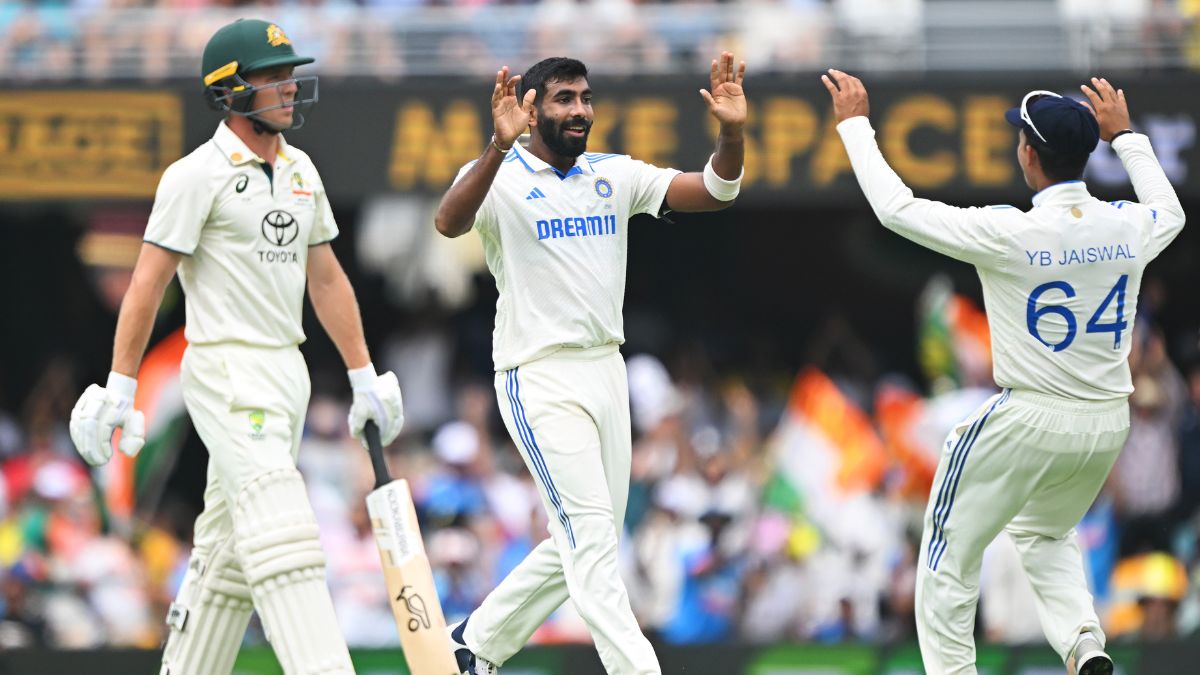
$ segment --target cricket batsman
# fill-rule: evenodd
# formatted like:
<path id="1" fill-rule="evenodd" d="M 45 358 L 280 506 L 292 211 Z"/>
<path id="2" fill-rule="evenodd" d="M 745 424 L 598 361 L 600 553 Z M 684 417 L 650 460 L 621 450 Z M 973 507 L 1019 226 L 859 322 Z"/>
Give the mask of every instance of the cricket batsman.
<path id="1" fill-rule="evenodd" d="M 160 675 L 218 675 L 230 673 L 252 611 L 257 609 L 277 658 L 288 675 L 346 674 L 354 672 L 325 581 L 325 562 L 314 516 L 295 463 L 311 388 L 307 368 L 298 346 L 303 340 L 301 313 L 306 286 L 318 318 L 344 359 L 353 391 L 349 428 L 360 440 L 366 420 L 376 421 L 386 444 L 397 436 L 403 423 L 401 392 L 393 373 L 377 376 L 369 358 L 354 292 L 329 243 L 339 234 L 320 176 L 307 154 L 286 142 L 282 133 L 303 123 L 300 109 L 317 101 L 316 77 L 295 77 L 294 68 L 314 60 L 297 55 L 288 36 L 276 23 L 241 19 L 218 30 L 204 48 L 201 76 L 208 103 L 227 114 L 211 139 L 169 167 L 161 179 L 131 284 L 120 309 L 108 384 L 88 386 L 72 412 L 70 430 L 75 445 L 88 464 L 101 465 L 111 458 L 113 429 L 123 428 L 119 450 L 133 456 L 143 444 L 143 416 L 132 408 L 138 370 L 166 284 L 177 272 L 186 297 L 186 350 L 182 365 L 183 396 L 190 416 L 209 453 L 205 506 L 195 525 L 194 546 L 185 579 L 167 617 L 169 631 Z"/>
<path id="2" fill-rule="evenodd" d="M 859 79 L 832 69 L 821 78 L 833 100 L 838 129 L 863 192 L 883 225 L 916 243 L 975 266 L 981 280 L 992 340 L 995 381 L 1003 390 L 953 429 L 945 443 L 927 508 L 916 583 L 916 615 L 920 648 L 929 675 L 976 674 L 973 634 L 981 560 L 985 547 L 1004 529 L 1015 543 L 1036 596 L 1037 611 L 1044 633 L 1072 675 L 1111 675 L 1113 667 L 1087 585 L 1075 527 L 1099 493 L 1128 436 L 1131 377 L 1128 362 L 1143 270 L 1181 233 L 1185 212 L 1145 136 L 1132 130 L 1124 92 L 1099 77 L 1081 88 L 1091 107 L 1050 91 L 1032 91 L 1005 118 L 1019 130 L 1015 155 L 1028 186 L 1036 191 L 1029 212 L 1009 206 L 961 208 L 915 197 L 881 155 L 870 123 L 867 91 Z M 1100 140 L 1108 141 L 1126 169 L 1140 202 L 1104 202 L 1091 195 L 1082 179 L 1087 160 Z"/>
<path id="3" fill-rule="evenodd" d="M 618 535 L 622 528 L 629 487 L 632 444 L 626 369 L 618 347 L 624 342 L 622 308 L 625 289 L 629 217 L 640 212 L 658 217 L 668 211 L 713 211 L 731 206 L 741 187 L 746 103 L 742 86 L 746 64 L 736 67 L 728 51 L 712 62 L 710 90 L 700 90 L 720 128 L 715 152 L 702 172 L 685 173 L 656 167 L 624 155 L 585 152 L 593 117 L 593 95 L 584 63 L 566 57 L 539 61 L 522 76 L 508 77 L 508 67 L 497 72 L 491 101 L 495 133 L 480 158 L 464 167 L 436 210 L 436 227 L 444 236 L 457 237 L 475 228 L 482 239 L 489 268 L 499 289 L 494 337 L 495 386 L 504 422 L 536 482 L 550 521 L 550 533 L 452 633 L 462 671 L 475 675 L 493 674 L 569 596 L 587 624 L 608 674 L 643 675 L 661 673 L 654 651 L 638 627 L 617 564 Z M 528 128 L 531 137 L 527 149 L 516 142 Z"/>

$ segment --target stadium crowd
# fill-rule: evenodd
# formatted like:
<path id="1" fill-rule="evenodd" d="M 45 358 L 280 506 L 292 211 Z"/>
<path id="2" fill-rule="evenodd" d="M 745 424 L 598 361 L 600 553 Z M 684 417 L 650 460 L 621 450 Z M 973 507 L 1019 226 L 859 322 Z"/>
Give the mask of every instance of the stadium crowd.
<path id="1" fill-rule="evenodd" d="M 912 640 L 915 561 L 931 467 L 904 454 L 887 411 L 897 396 L 932 410 L 940 400 L 954 403 L 912 425 L 913 436 L 928 437 L 935 452 L 950 425 L 992 391 L 986 363 L 962 367 L 956 385 L 939 384 L 928 398 L 894 375 L 873 381 L 842 373 L 805 370 L 792 388 L 751 385 L 734 373 L 717 371 L 695 350 L 662 359 L 634 353 L 628 359 L 635 438 L 632 483 L 622 555 L 623 569 L 642 627 L 663 643 L 803 641 Z M 24 402 L 0 414 L 0 648 L 39 644 L 79 648 L 101 645 L 156 646 L 165 635 L 162 619 L 185 570 L 193 509 L 167 495 L 144 517 L 125 527 L 112 518 L 66 433 L 69 408 L 81 386 L 65 358 L 51 363 Z M 1166 300 L 1162 286 L 1146 284 L 1132 361 L 1136 383 L 1130 439 L 1106 489 L 1079 529 L 1095 596 L 1109 633 L 1117 640 L 1190 634 L 1200 628 L 1200 560 L 1200 364 L 1192 336 L 1171 336 L 1175 362 L 1154 317 Z M 438 376 L 438 339 L 411 339 L 390 344 L 381 358 L 405 378 L 410 423 L 389 454 L 393 472 L 411 481 L 443 605 L 450 619 L 463 617 L 546 533 L 546 517 L 518 451 L 501 427 L 490 381 L 410 383 Z M 367 457 L 346 434 L 344 392 L 317 373 L 300 458 L 328 561 L 328 579 L 347 640 L 355 647 L 398 644 L 362 497 L 372 487 Z M 1041 640 L 1015 550 L 1002 534 L 984 559 L 979 631 L 987 640 L 1016 643 Z M 540 643 L 588 640 L 585 624 L 567 604 L 534 637 Z M 841 410 L 830 427 L 816 410 Z M 262 629 L 254 624 L 246 640 L 261 643 Z M 799 399 L 816 395 L 821 405 L 805 407 Z M 870 459 L 871 448 L 883 448 L 881 463 Z M 821 462 L 837 466 L 822 474 Z"/>
<path id="2" fill-rule="evenodd" d="M 1009 12 L 1000 0 L 558 0 L 117 0 L 0 0 L 0 80 L 106 81 L 194 76 L 198 55 L 209 34 L 237 16 L 259 15 L 278 19 L 305 54 L 317 57 L 312 71 L 327 76 L 372 76 L 388 81 L 409 74 L 461 75 L 492 72 L 498 63 L 532 63 L 534 55 L 569 52 L 603 74 L 691 71 L 705 66 L 718 45 L 745 56 L 756 72 L 814 70 L 833 62 L 876 70 L 963 69 L 971 50 L 996 51 L 1014 57 L 1038 44 L 1047 51 L 1038 57 L 1067 69 L 1094 67 L 1110 54 L 1130 49 L 1132 61 L 1120 62 L 1126 68 L 1200 66 L 1200 2 L 1193 0 L 1047 0 L 1026 4 L 1022 12 Z M 989 31 L 963 32 L 975 15 L 992 24 Z M 1013 45 L 1032 30 L 1045 39 Z"/>

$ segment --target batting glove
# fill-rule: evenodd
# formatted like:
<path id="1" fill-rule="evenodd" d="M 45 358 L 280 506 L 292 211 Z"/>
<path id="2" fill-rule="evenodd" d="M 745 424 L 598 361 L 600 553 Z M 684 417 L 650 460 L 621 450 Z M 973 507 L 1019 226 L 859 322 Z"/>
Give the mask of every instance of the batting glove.
<path id="1" fill-rule="evenodd" d="M 131 457 L 135 457 L 145 443 L 145 424 L 143 414 L 132 407 L 137 384 L 135 379 L 115 372 L 110 372 L 106 386 L 90 385 L 81 396 L 72 411 L 69 428 L 72 439 L 78 451 L 86 462 L 93 466 L 105 464 L 112 456 L 112 437 L 116 428 L 123 428 L 123 433 L 118 446 L 121 452 Z"/>
<path id="2" fill-rule="evenodd" d="M 400 434 L 404 420 L 402 398 L 398 380 L 392 371 L 377 376 L 372 363 L 364 367 L 348 371 L 353 393 L 353 401 L 348 418 L 351 435 L 364 444 L 363 431 L 366 422 L 372 419 L 380 429 L 381 442 L 385 445 L 389 444 Z"/>

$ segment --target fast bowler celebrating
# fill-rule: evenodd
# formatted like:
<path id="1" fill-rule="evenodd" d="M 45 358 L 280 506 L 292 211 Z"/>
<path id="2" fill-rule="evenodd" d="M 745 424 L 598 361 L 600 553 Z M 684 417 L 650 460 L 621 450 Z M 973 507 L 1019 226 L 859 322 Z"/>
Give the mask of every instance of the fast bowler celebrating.
<path id="1" fill-rule="evenodd" d="M 821 79 L 832 96 L 840 134 L 861 187 L 881 223 L 904 237 L 976 267 L 982 283 L 995 357 L 994 379 L 1003 390 L 955 428 L 946 440 L 927 508 L 916 585 L 916 616 L 923 663 L 931 675 L 975 673 L 974 621 L 982 552 L 1002 529 L 1014 539 L 1033 589 L 1044 634 L 1074 675 L 1110 675 L 1114 668 L 1087 587 L 1075 527 L 1095 499 L 1125 442 L 1129 427 L 1128 397 L 1133 390 L 1128 362 L 1143 269 L 1177 236 L 1184 224 L 1184 212 L 1146 137 L 1131 130 L 1124 93 L 1097 77 L 1082 88 L 1092 107 L 1048 91 L 1032 91 L 1005 118 L 1020 131 L 1016 154 L 1027 184 L 1038 192 L 1028 213 L 1009 206 L 959 208 L 915 197 L 881 156 L 868 117 L 868 96 L 860 80 L 834 69 Z M 1088 157 L 1100 139 L 1110 142 L 1126 168 L 1141 203 L 1101 201 L 1090 195 L 1081 179 Z"/>
<path id="2" fill-rule="evenodd" d="M 497 73 L 492 101 L 495 134 L 482 156 L 462 169 L 436 211 L 437 231 L 452 238 L 477 229 L 499 291 L 494 339 L 495 385 L 504 422 L 535 479 L 549 517 L 551 538 L 541 542 L 468 618 L 451 630 L 461 668 L 472 675 L 491 674 L 522 647 L 547 617 L 570 597 L 588 625 L 607 673 L 626 675 L 660 674 L 655 652 L 638 627 L 618 571 L 617 548 L 628 496 L 631 456 L 631 429 L 625 365 L 618 348 L 624 342 L 622 317 L 629 217 L 640 212 L 658 217 L 666 211 L 712 211 L 730 206 L 740 190 L 746 105 L 742 87 L 745 64 L 735 69 L 732 54 L 725 53 L 711 64 L 711 89 L 700 91 L 721 128 L 714 154 L 702 172 L 688 173 L 655 167 L 624 155 L 585 153 L 594 108 L 585 65 L 574 59 L 551 57 L 509 80 L 507 66 Z M 516 143 L 528 127 L 532 129 L 528 149 Z"/>
<path id="3" fill-rule="evenodd" d="M 140 448 L 141 418 L 132 408 L 138 369 L 165 286 L 177 271 L 186 296 L 186 335 L 189 345 L 182 362 L 183 395 L 190 417 L 210 454 L 204 512 L 197 519 L 189 568 L 167 619 L 170 630 L 163 658 L 161 675 L 217 675 L 230 673 L 253 608 L 257 609 L 278 659 L 288 675 L 354 673 L 325 581 L 325 559 L 317 538 L 317 525 L 295 464 L 310 391 L 308 370 L 297 345 L 302 342 L 301 313 L 306 284 L 318 317 L 347 364 L 354 395 L 350 418 L 351 433 L 360 438 L 367 419 L 377 422 L 385 443 L 395 439 L 403 423 L 401 394 L 394 374 L 376 375 L 369 358 L 354 292 L 329 244 L 338 232 L 320 177 L 307 154 L 286 143 L 280 133 L 304 121 L 297 108 L 316 101 L 316 77 L 294 77 L 294 67 L 314 61 L 296 54 L 287 35 L 274 23 L 242 19 L 218 30 L 204 49 L 202 76 L 208 102 L 227 114 L 212 139 L 169 167 L 161 179 L 131 284 L 120 311 L 107 387 L 89 386 L 73 410 L 70 427 L 73 440 L 86 461 L 96 466 L 110 459 L 112 430 L 125 427 L 119 448 L 131 456 Z"/>

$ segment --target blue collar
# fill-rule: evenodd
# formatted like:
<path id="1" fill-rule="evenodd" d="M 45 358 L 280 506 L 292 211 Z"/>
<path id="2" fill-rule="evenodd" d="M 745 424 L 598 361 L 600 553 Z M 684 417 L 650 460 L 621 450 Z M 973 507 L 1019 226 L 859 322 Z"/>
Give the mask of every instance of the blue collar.
<path id="1" fill-rule="evenodd" d="M 564 173 L 533 154 L 519 144 L 514 144 L 513 151 L 518 159 L 530 173 L 536 173 L 547 169 L 551 170 L 562 180 L 578 174 L 591 173 L 591 166 L 587 161 L 584 154 L 578 157 L 574 166 Z"/>
<path id="2" fill-rule="evenodd" d="M 578 165 L 574 165 L 565 173 L 552 166 L 550 167 L 559 178 L 563 180 L 573 175 L 582 174 L 582 168 Z"/>
<path id="3" fill-rule="evenodd" d="M 1049 186 L 1035 194 L 1032 199 L 1033 206 L 1048 205 L 1047 202 L 1053 203 L 1061 200 L 1065 203 L 1074 203 L 1089 195 L 1083 180 L 1076 179 L 1062 182 Z"/>

